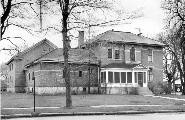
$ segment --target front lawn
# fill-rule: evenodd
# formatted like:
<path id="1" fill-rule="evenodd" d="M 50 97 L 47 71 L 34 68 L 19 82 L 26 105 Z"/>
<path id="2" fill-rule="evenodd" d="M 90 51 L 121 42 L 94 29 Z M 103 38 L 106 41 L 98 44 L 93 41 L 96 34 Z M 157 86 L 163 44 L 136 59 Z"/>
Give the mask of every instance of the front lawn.
<path id="1" fill-rule="evenodd" d="M 73 106 L 77 106 L 81 107 L 86 106 L 107 105 L 151 105 L 173 105 L 174 103 L 179 101 L 170 100 L 159 98 L 146 97 L 138 95 L 96 95 L 92 94 L 90 95 L 86 94 L 88 95 L 72 95 L 72 98 Z M 1 106 L 2 108 L 19 107 L 32 107 L 33 105 L 33 95 L 29 94 L 17 93 L 2 93 L 1 96 Z M 36 106 L 39 107 L 64 107 L 65 105 L 65 95 L 47 96 L 38 96 L 37 94 L 36 99 Z"/>
<path id="2" fill-rule="evenodd" d="M 61 107 L 52 109 L 47 108 L 41 109 L 37 109 L 38 112 L 98 112 L 103 112 L 110 111 L 108 112 L 121 111 L 125 111 L 130 110 L 137 111 L 141 111 L 162 110 L 185 110 L 185 102 L 183 101 L 179 101 L 171 100 L 160 98 L 146 97 L 139 95 L 97 95 L 93 94 L 89 95 L 72 95 L 73 108 L 71 109 L 65 109 L 65 95 L 47 96 L 36 96 L 36 107 Z M 33 95 L 29 94 L 17 93 L 2 93 L 1 96 L 1 109 L 2 114 L 13 114 L 17 113 L 18 114 L 30 113 L 34 110 L 32 109 L 3 109 L 6 108 L 16 108 L 16 107 L 20 108 L 29 107 L 33 107 Z M 94 108 L 90 106 L 97 106 L 99 105 L 162 105 L 160 106 L 130 106 L 114 107 L 110 107 L 108 108 L 106 107 Z"/>

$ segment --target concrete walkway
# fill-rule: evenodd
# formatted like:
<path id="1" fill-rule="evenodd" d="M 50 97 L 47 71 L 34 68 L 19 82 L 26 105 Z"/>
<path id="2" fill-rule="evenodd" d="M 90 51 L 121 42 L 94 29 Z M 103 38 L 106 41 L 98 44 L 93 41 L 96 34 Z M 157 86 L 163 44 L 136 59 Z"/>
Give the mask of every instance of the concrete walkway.
<path id="1" fill-rule="evenodd" d="M 185 99 L 174 98 L 170 97 L 157 96 L 151 95 L 143 95 L 147 97 L 162 98 L 172 100 L 181 101 L 185 101 Z"/>
<path id="2" fill-rule="evenodd" d="M 34 109 L 33 107 L 21 107 L 17 108 L 3 108 L 1 109 L 8 110 L 13 110 L 18 109 L 18 110 L 22 109 L 20 110 L 29 109 Z M 54 109 L 58 109 L 62 107 L 35 107 L 35 109 Z"/>

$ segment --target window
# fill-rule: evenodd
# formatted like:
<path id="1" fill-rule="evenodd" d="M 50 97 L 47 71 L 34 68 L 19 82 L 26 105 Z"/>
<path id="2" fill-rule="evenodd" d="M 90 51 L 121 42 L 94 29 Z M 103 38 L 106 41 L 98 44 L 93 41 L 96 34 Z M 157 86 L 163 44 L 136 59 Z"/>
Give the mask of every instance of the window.
<path id="1" fill-rule="evenodd" d="M 148 49 L 148 62 L 152 62 L 152 49 Z"/>
<path id="2" fill-rule="evenodd" d="M 153 77 L 152 68 L 149 68 L 148 75 L 148 80 L 149 82 L 153 80 Z"/>
<path id="3" fill-rule="evenodd" d="M 9 69 L 10 71 L 13 70 L 13 64 L 12 63 L 9 65 Z"/>
<path id="4" fill-rule="evenodd" d="M 135 72 L 135 83 L 137 83 L 138 79 L 138 72 Z"/>
<path id="5" fill-rule="evenodd" d="M 30 72 L 28 75 L 28 79 L 30 80 Z"/>
<path id="6" fill-rule="evenodd" d="M 35 80 L 35 76 L 33 71 L 32 74 L 32 80 Z"/>
<path id="7" fill-rule="evenodd" d="M 115 83 L 120 83 L 120 72 L 114 72 L 114 77 Z"/>
<path id="8" fill-rule="evenodd" d="M 13 64 L 10 65 L 12 66 L 11 70 L 13 70 Z"/>
<path id="9" fill-rule="evenodd" d="M 127 72 L 127 83 L 132 83 L 132 72 Z"/>
<path id="10" fill-rule="evenodd" d="M 108 58 L 112 58 L 112 49 L 108 49 Z"/>
<path id="11" fill-rule="evenodd" d="M 79 77 L 82 77 L 82 71 L 79 71 Z"/>
<path id="12" fill-rule="evenodd" d="M 131 61 L 135 61 L 135 48 L 133 46 L 130 50 L 130 59 Z"/>
<path id="13" fill-rule="evenodd" d="M 101 72 L 101 83 L 105 83 L 106 81 L 106 72 Z"/>
<path id="14" fill-rule="evenodd" d="M 126 83 L 126 72 L 121 72 L 121 83 Z"/>
<path id="15" fill-rule="evenodd" d="M 120 50 L 115 50 L 115 59 L 120 59 Z"/>
<path id="16" fill-rule="evenodd" d="M 63 69 L 63 78 L 65 78 L 65 73 Z"/>
<path id="17" fill-rule="evenodd" d="M 108 81 L 109 83 L 113 83 L 113 72 L 108 72 Z"/>

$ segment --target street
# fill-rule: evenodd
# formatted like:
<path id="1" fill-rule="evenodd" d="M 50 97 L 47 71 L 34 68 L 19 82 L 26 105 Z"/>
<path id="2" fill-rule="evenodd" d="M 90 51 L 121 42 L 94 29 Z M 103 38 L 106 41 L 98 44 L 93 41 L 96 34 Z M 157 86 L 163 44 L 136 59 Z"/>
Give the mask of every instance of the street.
<path id="1" fill-rule="evenodd" d="M 165 113 L 167 114 L 161 113 L 157 113 L 153 114 L 138 114 L 132 115 L 134 114 L 126 115 L 105 115 L 89 116 L 65 116 L 49 117 L 45 117 L 29 118 L 21 118 L 9 119 L 12 120 L 184 120 L 185 118 L 185 113 Z"/>

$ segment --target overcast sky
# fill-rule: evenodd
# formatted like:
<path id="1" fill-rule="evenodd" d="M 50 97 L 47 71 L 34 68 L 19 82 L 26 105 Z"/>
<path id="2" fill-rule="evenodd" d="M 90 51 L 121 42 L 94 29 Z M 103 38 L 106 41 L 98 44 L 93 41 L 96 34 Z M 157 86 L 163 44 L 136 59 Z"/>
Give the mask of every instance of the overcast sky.
<path id="1" fill-rule="evenodd" d="M 99 31 L 100 33 L 106 31 L 104 30 L 112 29 L 121 31 L 125 31 L 135 33 L 137 34 L 138 33 L 138 29 L 136 28 L 140 28 L 144 36 L 152 38 L 155 38 L 157 34 L 163 31 L 164 25 L 164 19 L 163 21 L 164 17 L 165 19 L 164 12 L 160 7 L 161 7 L 161 0 L 120 0 L 122 4 L 122 5 L 119 6 L 122 7 L 127 11 L 132 11 L 138 9 L 142 10 L 144 16 L 140 18 L 136 19 L 130 24 L 123 24 L 123 25 L 107 27 L 106 29 Z M 61 34 L 38 35 L 35 35 L 33 36 L 21 30 L 13 28 L 9 28 L 8 32 L 6 33 L 8 37 L 9 36 L 22 36 L 24 40 L 25 39 L 27 44 L 30 46 L 45 38 L 46 38 L 55 44 L 59 47 L 61 47 L 62 46 L 61 41 Z M 1 59 L 0 58 L 0 63 L 8 61 L 11 57 L 12 56 L 8 55 L 6 51 L 0 51 L 0 55 Z M 0 49 L 7 47 L 8 49 L 9 43 L 8 45 L 7 41 L 1 41 L 0 44 Z M 18 45 L 22 45 L 23 41 L 18 40 L 17 43 Z M 75 42 L 74 40 L 72 44 L 74 48 L 77 44 L 76 40 Z"/>

